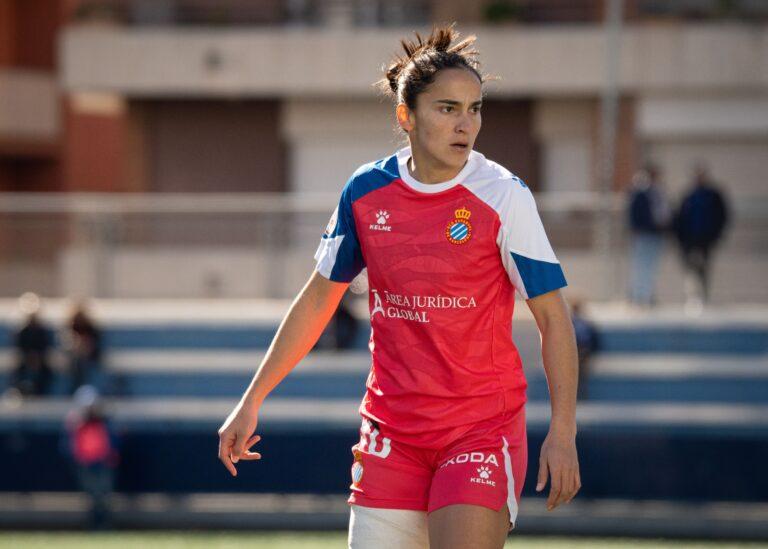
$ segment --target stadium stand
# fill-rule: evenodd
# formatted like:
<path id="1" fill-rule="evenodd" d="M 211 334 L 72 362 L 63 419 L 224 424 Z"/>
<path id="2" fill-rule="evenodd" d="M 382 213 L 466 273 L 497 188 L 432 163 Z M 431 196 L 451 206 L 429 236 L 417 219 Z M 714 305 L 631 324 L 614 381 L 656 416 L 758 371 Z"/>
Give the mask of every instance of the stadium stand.
<path id="1" fill-rule="evenodd" d="M 268 400 L 260 416 L 262 462 L 242 465 L 237 479 L 230 478 L 216 458 L 216 430 L 247 383 L 280 319 L 280 311 L 258 318 L 223 317 L 168 313 L 162 318 L 121 314 L 116 306 L 102 321 L 109 351 L 103 380 L 113 421 L 122 438 L 122 462 L 118 476 L 116 501 L 126 524 L 152 526 L 147 509 L 162 508 L 176 511 L 165 517 L 177 526 L 194 519 L 196 525 L 239 527 L 242 523 L 278 528 L 294 512 L 315 516 L 305 522 L 306 528 L 344 524 L 343 494 L 347 487 L 351 445 L 356 442 L 359 421 L 356 412 L 369 366 L 365 330 L 353 352 L 317 351 L 308 356 Z M 765 477 L 743 475 L 768 460 L 768 321 L 750 311 L 692 319 L 666 312 L 634 319 L 607 308 L 597 308 L 594 319 L 601 333 L 602 352 L 596 357 L 589 381 L 589 399 L 579 407 L 579 433 L 583 486 L 576 509 L 593 518 L 614 516 L 623 509 L 636 525 L 656 523 L 655 533 L 672 524 L 665 506 L 671 506 L 683 518 L 695 508 L 714 515 L 707 528 L 734 529 L 733 520 L 742 520 L 739 537 L 757 537 L 768 513 L 762 501 L 768 488 Z M 72 474 L 57 450 L 62 431 L 62 419 L 72 404 L 63 394 L 64 381 L 58 372 L 53 397 L 0 403 L 0 457 L 4 465 L 3 499 L 17 511 L 0 513 L 2 521 L 20 526 L 33 510 L 61 503 L 61 513 L 49 513 L 52 522 L 75 520 L 71 507 L 62 504 L 76 487 Z M 524 311 L 515 322 L 515 337 L 524 360 L 529 381 L 529 479 L 535 477 L 536 456 L 547 430 L 548 406 L 535 326 Z M 14 357 L 9 346 L 13 325 L 8 314 L 0 326 L 0 384 L 5 384 Z M 579 522 L 583 532 L 606 532 L 612 520 L 582 523 L 568 510 L 558 517 L 565 532 Z M 527 484 L 524 494 L 532 519 L 528 527 L 534 530 L 547 519 L 536 508 L 533 487 Z M 227 495 L 250 504 L 248 518 L 229 506 L 215 503 Z M 691 521 L 689 532 L 700 533 L 702 521 Z"/>

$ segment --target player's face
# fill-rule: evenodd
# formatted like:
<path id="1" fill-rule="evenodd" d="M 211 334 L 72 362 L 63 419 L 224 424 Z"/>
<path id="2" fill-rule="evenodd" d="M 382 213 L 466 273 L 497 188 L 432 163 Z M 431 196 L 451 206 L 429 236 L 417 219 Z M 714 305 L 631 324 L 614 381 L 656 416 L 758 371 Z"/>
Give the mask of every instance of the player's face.
<path id="1" fill-rule="evenodd" d="M 416 98 L 416 108 L 412 111 L 408 110 L 406 124 L 398 112 L 401 124 L 407 132 L 415 157 L 418 153 L 436 170 L 457 172 L 465 165 L 481 126 L 482 87 L 478 77 L 466 69 L 445 69 L 438 72 L 433 83 Z"/>

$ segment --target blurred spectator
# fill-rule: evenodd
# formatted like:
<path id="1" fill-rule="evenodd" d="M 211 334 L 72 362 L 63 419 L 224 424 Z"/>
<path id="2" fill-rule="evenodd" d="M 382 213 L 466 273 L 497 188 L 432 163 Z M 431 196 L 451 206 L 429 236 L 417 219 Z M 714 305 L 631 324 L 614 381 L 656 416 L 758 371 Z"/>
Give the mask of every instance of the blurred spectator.
<path id="1" fill-rule="evenodd" d="M 88 313 L 84 303 L 78 303 L 75 307 L 68 323 L 65 340 L 67 344 L 69 356 L 70 395 L 74 393 L 79 387 L 85 384 L 98 384 L 96 378 L 101 369 L 102 349 L 101 331 Z"/>
<path id="2" fill-rule="evenodd" d="M 644 306 L 652 306 L 655 302 L 655 287 L 658 264 L 663 245 L 664 232 L 669 227 L 671 211 L 660 181 L 658 168 L 649 164 L 645 169 L 639 171 L 633 178 L 632 187 L 629 198 L 628 209 L 629 224 L 631 232 L 631 267 L 629 297 L 630 302 Z"/>
<path id="3" fill-rule="evenodd" d="M 352 312 L 351 303 L 352 298 L 349 293 L 344 296 L 335 313 L 313 349 L 316 350 L 345 350 L 353 348 L 358 334 L 359 328 L 357 319 Z"/>
<path id="4" fill-rule="evenodd" d="M 593 354 L 598 348 L 598 333 L 593 323 L 586 318 L 583 313 L 583 302 L 579 299 L 571 299 L 571 315 L 577 346 L 579 371 L 578 372 L 578 400 L 586 400 L 588 396 L 588 392 L 587 385 L 590 372 L 591 362 L 591 358 Z"/>
<path id="5" fill-rule="evenodd" d="M 48 393 L 52 377 L 52 373 L 49 361 L 49 354 L 54 342 L 53 331 L 40 319 L 40 299 L 36 294 L 26 293 L 19 300 L 22 313 L 26 315 L 25 323 L 15 337 L 15 345 L 17 352 L 17 365 L 11 377 L 10 387 L 11 391 L 17 391 L 23 395 L 43 395 Z"/>
<path id="6" fill-rule="evenodd" d="M 722 236 L 728 221 L 728 209 L 725 197 L 712 180 L 707 169 L 702 163 L 695 167 L 693 180 L 690 189 L 684 197 L 675 216 L 674 229 L 680 249 L 686 274 L 685 286 L 687 306 L 700 307 L 709 300 L 709 289 L 711 252 L 717 242 Z"/>
<path id="7" fill-rule="evenodd" d="M 342 300 L 338 309 L 332 320 L 335 338 L 335 349 L 340 350 L 351 349 L 355 343 L 359 329 L 358 322 L 352 311 L 351 304 L 352 297 L 347 294 Z"/>
<path id="8" fill-rule="evenodd" d="M 65 421 L 66 433 L 66 451 L 74 466 L 80 489 L 89 497 L 90 505 L 88 524 L 91 529 L 101 530 L 110 527 L 110 514 L 109 499 L 114 487 L 115 470 L 119 462 L 119 457 L 117 440 L 104 413 L 98 393 L 93 387 L 85 385 L 79 388 L 75 394 L 76 408 L 69 413 Z"/>

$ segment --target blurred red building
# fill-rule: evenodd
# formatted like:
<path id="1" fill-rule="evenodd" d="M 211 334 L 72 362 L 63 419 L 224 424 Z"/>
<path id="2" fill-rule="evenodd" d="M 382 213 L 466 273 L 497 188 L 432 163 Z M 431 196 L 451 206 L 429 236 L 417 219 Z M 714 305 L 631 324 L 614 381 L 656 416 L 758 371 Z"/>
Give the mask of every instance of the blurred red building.
<path id="1" fill-rule="evenodd" d="M 60 65 L 58 42 L 62 30 L 75 14 L 80 0 L 0 0 L 0 190 L 21 192 L 34 191 L 116 191 L 130 189 L 125 174 L 125 116 L 120 104 L 105 108 L 90 108 L 63 91 L 59 83 Z"/>

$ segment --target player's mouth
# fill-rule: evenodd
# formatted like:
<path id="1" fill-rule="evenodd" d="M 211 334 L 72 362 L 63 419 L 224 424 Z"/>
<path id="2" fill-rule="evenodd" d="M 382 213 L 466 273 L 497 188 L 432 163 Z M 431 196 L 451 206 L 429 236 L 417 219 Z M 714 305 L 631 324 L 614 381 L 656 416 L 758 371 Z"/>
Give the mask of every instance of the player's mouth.
<path id="1" fill-rule="evenodd" d="M 451 145 L 451 149 L 458 152 L 464 152 L 468 150 L 469 146 L 467 143 L 462 143 L 458 142 L 456 143 L 452 143 Z"/>

